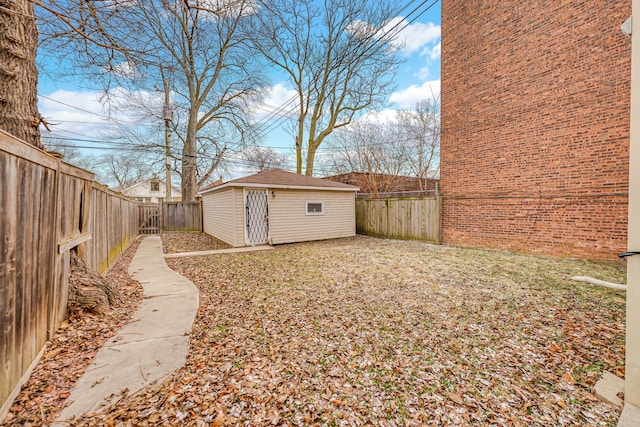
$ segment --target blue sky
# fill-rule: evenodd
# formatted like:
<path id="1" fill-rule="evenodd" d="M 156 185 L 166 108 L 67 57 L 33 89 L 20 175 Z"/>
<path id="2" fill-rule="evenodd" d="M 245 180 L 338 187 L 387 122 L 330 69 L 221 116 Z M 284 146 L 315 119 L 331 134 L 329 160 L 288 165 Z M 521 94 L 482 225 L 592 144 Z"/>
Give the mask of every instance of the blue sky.
<path id="1" fill-rule="evenodd" d="M 399 15 L 387 24 L 388 29 L 396 25 L 403 30 L 398 34 L 398 42 L 402 47 L 397 54 L 405 61 L 399 68 L 396 79 L 396 90 L 390 96 L 388 109 L 378 114 L 383 117 L 394 117 L 396 108 L 413 108 L 418 101 L 440 95 L 440 40 L 441 6 L 439 1 L 428 10 L 425 9 L 433 2 L 419 2 L 406 0 L 398 4 L 398 11 L 408 4 L 404 15 Z M 104 147 L 104 144 L 89 142 L 105 140 L 104 135 L 111 127 L 107 111 L 99 101 L 101 91 L 88 89 L 90 82 L 71 79 L 54 80 L 46 72 L 41 72 L 39 82 L 39 108 L 42 115 L 52 126 L 52 133 L 43 132 L 43 136 L 59 137 L 68 144 L 83 147 Z M 271 106 L 281 106 L 291 99 L 293 93 L 286 81 L 276 74 L 272 76 L 270 93 L 264 103 Z M 279 123 L 264 122 L 271 130 L 266 136 L 263 144 L 274 148 L 278 151 L 289 154 L 291 145 L 291 137 L 279 127 Z M 39 52 L 39 62 L 51 65 L 47 52 Z M 258 110 L 257 119 L 261 124 L 269 112 L 265 110 Z M 88 154 L 101 155 L 103 151 L 96 149 L 83 149 Z M 71 64 L 62 64 L 66 68 L 70 68 Z"/>

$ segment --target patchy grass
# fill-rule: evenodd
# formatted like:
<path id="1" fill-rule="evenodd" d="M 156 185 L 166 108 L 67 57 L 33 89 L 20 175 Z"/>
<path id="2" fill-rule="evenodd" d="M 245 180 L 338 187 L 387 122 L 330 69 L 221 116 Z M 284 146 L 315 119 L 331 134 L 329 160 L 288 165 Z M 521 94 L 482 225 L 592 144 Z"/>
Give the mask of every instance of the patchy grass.
<path id="1" fill-rule="evenodd" d="M 595 398 L 592 388 L 603 369 L 624 376 L 624 293 L 568 280 L 572 275 L 586 275 L 615 282 L 624 282 L 625 265 L 526 255 L 497 251 L 433 246 L 417 242 L 390 241 L 360 236 L 348 239 L 281 246 L 272 251 L 205 256 L 167 260 L 170 266 L 191 279 L 200 289 L 200 306 L 191 337 L 187 365 L 162 383 L 149 387 L 136 395 L 124 397 L 111 411 L 82 418 L 76 425 L 195 425 L 234 425 L 312 425 L 335 426 L 368 425 L 400 426 L 429 425 L 527 426 L 572 425 L 615 425 L 620 410 Z"/>

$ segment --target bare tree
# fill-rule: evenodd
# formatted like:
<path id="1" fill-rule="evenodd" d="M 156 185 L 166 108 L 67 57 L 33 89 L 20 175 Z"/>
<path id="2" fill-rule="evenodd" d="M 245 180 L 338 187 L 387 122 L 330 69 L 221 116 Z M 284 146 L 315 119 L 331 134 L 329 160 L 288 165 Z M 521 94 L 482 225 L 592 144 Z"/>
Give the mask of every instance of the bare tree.
<path id="1" fill-rule="evenodd" d="M 94 156 L 83 153 L 80 149 L 65 141 L 60 139 L 48 137 L 46 134 L 41 136 L 41 141 L 46 151 L 59 153 L 63 158 L 64 161 L 84 169 L 91 171 L 95 171 L 97 163 L 97 160 Z"/>
<path id="2" fill-rule="evenodd" d="M 244 150 L 242 154 L 243 159 L 249 164 L 249 168 L 257 172 L 269 169 L 285 169 L 288 160 L 286 155 L 277 152 L 269 147 L 252 147 Z"/>
<path id="3" fill-rule="evenodd" d="M 150 161 L 142 156 L 138 153 L 130 153 L 131 155 L 126 155 L 110 153 L 100 157 L 97 171 L 100 182 L 106 183 L 116 191 L 120 191 L 151 176 L 154 169 Z M 156 169 L 161 169 L 162 165 L 161 162 Z"/>
<path id="4" fill-rule="evenodd" d="M 358 184 L 375 197 L 381 192 L 395 191 L 396 186 L 401 176 L 407 172 L 407 165 L 410 160 L 405 146 L 395 138 L 393 126 L 388 123 L 365 120 L 359 120 L 344 128 L 337 131 L 330 141 L 330 158 L 328 167 L 336 174 L 359 173 L 363 182 Z"/>
<path id="5" fill-rule="evenodd" d="M 411 174 L 420 178 L 421 191 L 427 188 L 427 179 L 437 177 L 439 173 L 440 129 L 439 99 L 435 97 L 420 101 L 416 105 L 415 111 L 407 110 L 402 110 L 397 113 L 397 122 L 396 127 L 397 139 L 404 141 L 408 152 L 407 158 L 412 159 L 408 164 Z"/>
<path id="6" fill-rule="evenodd" d="M 255 4 L 250 0 L 108 0 L 97 2 L 82 0 L 34 0 L 42 7 L 47 39 L 62 52 L 75 56 L 92 79 L 99 79 L 104 86 L 106 95 L 111 95 L 114 87 L 128 88 L 128 94 L 151 92 L 166 78 L 171 80 L 174 107 L 181 120 L 175 125 L 181 144 L 180 167 L 183 199 L 194 200 L 199 185 L 207 179 L 219 164 L 216 160 L 224 151 L 208 152 L 225 147 L 223 140 L 232 134 L 241 138 L 247 136 L 251 125 L 246 113 L 248 105 L 261 98 L 263 85 L 258 59 L 247 50 L 248 25 L 255 15 Z"/>
<path id="7" fill-rule="evenodd" d="M 360 113 L 368 109 L 374 109 L 383 103 L 392 87 L 392 80 L 398 61 L 389 45 L 393 35 L 380 29 L 392 18 L 391 3 L 386 1 L 358 0 L 328 0 L 321 2 L 314 0 L 265 0 L 260 3 L 259 24 L 256 28 L 255 48 L 280 70 L 286 74 L 296 93 L 297 108 L 293 132 L 295 143 L 297 173 L 302 173 L 303 157 L 306 157 L 305 175 L 312 175 L 317 150 L 326 138 L 336 129 L 346 126 Z"/>
<path id="8" fill-rule="evenodd" d="M 37 87 L 38 75 L 35 60 L 38 40 L 38 36 L 33 3 L 28 0 L 0 0 L 0 128 L 20 139 L 41 148 L 39 125 L 41 120 L 37 105 Z"/>

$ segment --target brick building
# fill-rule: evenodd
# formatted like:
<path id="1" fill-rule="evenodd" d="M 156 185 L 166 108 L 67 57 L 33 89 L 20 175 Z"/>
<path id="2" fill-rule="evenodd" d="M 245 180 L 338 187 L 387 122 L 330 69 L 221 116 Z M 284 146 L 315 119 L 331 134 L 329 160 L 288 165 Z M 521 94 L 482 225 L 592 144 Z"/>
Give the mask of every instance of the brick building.
<path id="1" fill-rule="evenodd" d="M 421 179 L 416 177 L 362 172 L 352 172 L 325 177 L 325 179 L 352 185 L 359 186 L 358 197 L 418 197 L 426 195 L 432 196 L 437 194 L 438 183 L 438 179 L 427 178 Z"/>
<path id="2" fill-rule="evenodd" d="M 628 187 L 630 88 L 630 43 L 619 27 L 631 14 L 631 0 L 560 0 L 553 2 L 538 0 L 524 2 L 445 0 L 442 6 L 442 118 L 440 190 L 443 197 L 443 239 L 446 244 L 494 247 L 598 259 L 614 259 L 616 254 L 626 249 Z"/>

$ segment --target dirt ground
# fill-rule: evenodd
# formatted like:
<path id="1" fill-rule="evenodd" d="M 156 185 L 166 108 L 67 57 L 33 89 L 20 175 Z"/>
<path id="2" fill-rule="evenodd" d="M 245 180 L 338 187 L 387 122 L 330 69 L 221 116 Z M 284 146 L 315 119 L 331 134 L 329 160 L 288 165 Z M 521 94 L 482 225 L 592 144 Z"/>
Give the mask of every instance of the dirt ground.
<path id="1" fill-rule="evenodd" d="M 592 388 L 603 370 L 624 377 L 625 293 L 568 280 L 576 274 L 624 284 L 625 265 L 526 255 L 490 250 L 456 248 L 359 236 L 347 239 L 280 246 L 271 251 L 203 256 L 167 260 L 169 265 L 192 280 L 200 290 L 200 306 L 191 337 L 187 365 L 166 380 L 127 397 L 125 392 L 115 408 L 79 419 L 74 425 L 136 426 L 304 425 L 343 426 L 477 425 L 482 426 L 616 425 L 619 409 L 596 399 Z M 30 412 L 28 397 L 18 401 L 21 411 L 12 411 L 12 421 L 3 425 L 25 425 L 21 414 Z M 181 246 L 172 240 L 188 238 L 171 233 L 162 236 L 166 247 Z"/>

